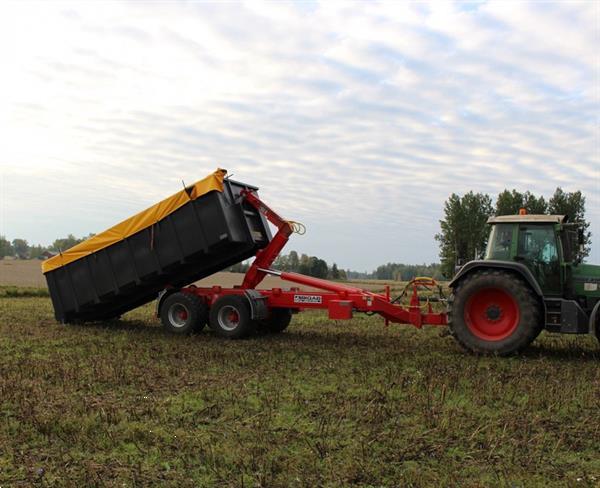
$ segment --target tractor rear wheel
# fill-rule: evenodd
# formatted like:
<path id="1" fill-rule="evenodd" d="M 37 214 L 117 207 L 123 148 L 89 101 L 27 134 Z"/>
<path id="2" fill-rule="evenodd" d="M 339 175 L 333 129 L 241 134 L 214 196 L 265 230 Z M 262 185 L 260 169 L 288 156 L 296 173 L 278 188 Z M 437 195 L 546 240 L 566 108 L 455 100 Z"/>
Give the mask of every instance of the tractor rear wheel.
<path id="1" fill-rule="evenodd" d="M 201 331 L 206 324 L 208 317 L 208 308 L 204 301 L 198 297 L 189 293 L 177 292 L 168 296 L 161 305 L 160 314 L 162 324 L 166 331 L 176 334 L 188 334 Z"/>
<path id="2" fill-rule="evenodd" d="M 505 271 L 488 269 L 474 272 L 459 282 L 450 298 L 448 318 L 450 331 L 458 342 L 466 349 L 475 353 L 506 355 L 516 352 L 528 346 L 539 334 L 542 329 L 540 307 L 540 303 L 529 286 L 516 276 Z"/>

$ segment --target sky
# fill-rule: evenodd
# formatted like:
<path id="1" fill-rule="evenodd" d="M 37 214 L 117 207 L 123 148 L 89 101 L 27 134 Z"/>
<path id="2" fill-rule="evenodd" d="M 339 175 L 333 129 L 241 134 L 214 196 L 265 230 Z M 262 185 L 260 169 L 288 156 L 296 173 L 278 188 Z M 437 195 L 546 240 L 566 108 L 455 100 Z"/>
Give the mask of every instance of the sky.
<path id="1" fill-rule="evenodd" d="M 222 166 L 236 179 L 261 187 L 260 196 L 284 217 L 305 223 L 307 234 L 293 237 L 286 249 L 316 255 L 343 268 L 368 271 L 385 262 L 421 263 L 438 261 L 437 234 L 445 200 L 451 193 L 484 192 L 494 196 L 506 187 L 550 196 L 556 187 L 585 193 L 592 234 L 591 262 L 600 263 L 600 2 L 333 2 L 319 2 L 27 2 L 0 2 L 0 235 L 45 244 L 70 233 L 80 236 L 98 232 L 166 197 Z"/>

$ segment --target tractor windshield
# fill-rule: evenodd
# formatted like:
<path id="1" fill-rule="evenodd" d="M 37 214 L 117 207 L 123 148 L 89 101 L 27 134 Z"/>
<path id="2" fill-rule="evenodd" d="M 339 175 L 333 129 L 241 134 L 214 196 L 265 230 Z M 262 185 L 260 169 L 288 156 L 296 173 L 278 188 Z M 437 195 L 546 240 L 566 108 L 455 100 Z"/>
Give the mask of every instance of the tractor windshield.
<path id="1" fill-rule="evenodd" d="M 513 230 L 514 226 L 510 224 L 497 224 L 493 226 L 486 250 L 485 260 L 511 260 L 511 249 Z"/>

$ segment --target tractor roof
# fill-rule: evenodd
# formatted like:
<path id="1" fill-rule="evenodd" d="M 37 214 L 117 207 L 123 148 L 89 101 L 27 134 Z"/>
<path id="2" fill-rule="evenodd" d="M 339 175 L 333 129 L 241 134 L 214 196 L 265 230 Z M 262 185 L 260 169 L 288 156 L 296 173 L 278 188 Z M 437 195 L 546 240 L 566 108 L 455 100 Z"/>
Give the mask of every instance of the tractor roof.
<path id="1" fill-rule="evenodd" d="M 542 215 L 529 214 L 525 215 L 509 215 L 490 217 L 487 222 L 488 224 L 509 223 L 549 223 L 560 224 L 566 221 L 567 217 L 564 215 Z"/>

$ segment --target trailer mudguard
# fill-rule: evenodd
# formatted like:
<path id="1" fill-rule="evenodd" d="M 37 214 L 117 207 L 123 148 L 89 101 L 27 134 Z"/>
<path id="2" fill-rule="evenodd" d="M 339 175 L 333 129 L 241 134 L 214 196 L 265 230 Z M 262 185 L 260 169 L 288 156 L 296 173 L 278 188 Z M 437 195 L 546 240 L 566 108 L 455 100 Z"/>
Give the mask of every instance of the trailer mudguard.
<path id="1" fill-rule="evenodd" d="M 460 279 L 475 270 L 480 269 L 500 269 L 513 271 L 523 278 L 526 282 L 535 292 L 539 297 L 543 298 L 544 296 L 540 286 L 531 272 L 524 264 L 516 262 L 508 261 L 484 260 L 475 260 L 469 262 L 461 268 L 449 283 L 449 287 L 454 288 Z"/>

